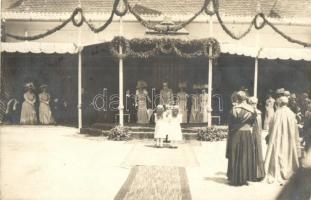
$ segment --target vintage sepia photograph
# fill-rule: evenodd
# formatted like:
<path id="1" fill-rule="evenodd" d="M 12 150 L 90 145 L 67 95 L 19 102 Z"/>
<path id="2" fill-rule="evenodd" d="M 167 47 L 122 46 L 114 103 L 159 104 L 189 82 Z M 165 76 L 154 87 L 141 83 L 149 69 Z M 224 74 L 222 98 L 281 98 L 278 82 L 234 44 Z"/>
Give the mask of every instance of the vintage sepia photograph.
<path id="1" fill-rule="evenodd" d="M 0 0 L 0 51 L 0 200 L 6 200 L 311 200 L 311 0 Z"/>

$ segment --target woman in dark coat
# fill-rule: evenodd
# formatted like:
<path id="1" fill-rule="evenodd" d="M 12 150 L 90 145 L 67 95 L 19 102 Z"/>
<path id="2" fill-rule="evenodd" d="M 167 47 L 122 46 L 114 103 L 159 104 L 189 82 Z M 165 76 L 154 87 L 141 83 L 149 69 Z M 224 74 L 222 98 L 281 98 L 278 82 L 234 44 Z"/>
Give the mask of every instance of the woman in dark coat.
<path id="1" fill-rule="evenodd" d="M 251 180 L 254 181 L 260 181 L 264 179 L 265 175 L 264 162 L 262 148 L 262 120 L 261 111 L 257 109 L 258 99 L 255 97 L 250 97 L 249 100 L 249 104 L 254 107 L 253 108 L 257 110 L 257 115 L 256 119 L 254 123 L 253 130 L 253 136 L 255 148 L 254 155 L 254 164 L 255 164 L 253 176 L 254 175 Z"/>
<path id="2" fill-rule="evenodd" d="M 239 186 L 243 185 L 247 185 L 249 180 L 253 180 L 255 176 L 254 171 L 255 166 L 254 157 L 254 142 L 253 138 L 252 133 L 253 126 L 256 119 L 257 111 L 253 107 L 246 103 L 247 98 L 245 92 L 239 91 L 237 94 L 238 104 L 232 108 L 231 113 L 230 111 L 228 122 L 229 130 L 226 155 L 228 159 L 227 177 L 231 185 Z"/>

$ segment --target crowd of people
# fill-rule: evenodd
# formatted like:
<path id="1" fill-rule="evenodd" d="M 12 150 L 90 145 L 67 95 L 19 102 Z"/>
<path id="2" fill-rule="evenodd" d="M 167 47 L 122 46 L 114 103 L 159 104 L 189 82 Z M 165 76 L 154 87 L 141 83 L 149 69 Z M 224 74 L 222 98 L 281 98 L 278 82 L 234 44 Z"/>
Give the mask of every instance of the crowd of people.
<path id="1" fill-rule="evenodd" d="M 15 124 L 32 125 L 41 124 L 46 125 L 60 123 L 58 122 L 62 121 L 63 115 L 62 117 L 63 112 L 67 110 L 67 103 L 65 102 L 61 103 L 58 98 L 52 99 L 50 94 L 48 91 L 48 85 L 44 84 L 40 85 L 40 93 L 38 94 L 35 93 L 36 90 L 34 85 L 31 81 L 30 83 L 25 84 L 24 88 L 23 101 L 21 105 L 19 99 L 15 97 L 10 98 L 7 105 L 5 116 L 5 123 Z"/>
<path id="2" fill-rule="evenodd" d="M 257 109 L 258 98 L 248 96 L 247 91 L 243 89 L 232 94 L 232 108 L 228 120 L 228 128 L 229 130 L 227 142 L 226 157 L 228 161 L 227 176 L 230 184 L 237 186 L 246 185 L 250 182 L 266 180 L 269 183 L 278 183 L 283 185 L 286 180 L 298 169 L 300 164 L 299 160 L 302 155 L 301 147 L 309 148 L 311 135 L 310 128 L 311 120 L 310 116 L 311 108 L 311 102 L 307 94 L 303 94 L 301 99 L 297 100 L 296 95 L 282 88 L 277 89 L 274 96 L 271 91 L 266 101 L 266 106 L 264 122 L 262 125 L 262 113 Z M 262 129 L 266 129 L 268 133 L 265 139 L 267 146 L 264 158 L 262 150 Z M 303 138 L 302 143 L 300 137 Z"/>

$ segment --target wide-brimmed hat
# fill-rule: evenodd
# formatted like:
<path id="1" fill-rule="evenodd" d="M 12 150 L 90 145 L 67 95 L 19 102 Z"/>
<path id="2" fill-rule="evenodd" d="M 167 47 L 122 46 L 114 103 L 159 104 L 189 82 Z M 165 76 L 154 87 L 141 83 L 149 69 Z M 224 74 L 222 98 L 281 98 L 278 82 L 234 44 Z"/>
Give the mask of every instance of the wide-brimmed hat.
<path id="1" fill-rule="evenodd" d="M 185 82 L 180 82 L 178 85 L 179 88 L 187 88 L 187 83 Z"/>
<path id="2" fill-rule="evenodd" d="M 208 84 L 203 84 L 202 86 L 201 84 L 201 89 L 208 89 Z"/>
<path id="3" fill-rule="evenodd" d="M 168 86 L 168 82 L 163 82 L 162 85 L 165 86 L 163 85 Z"/>
<path id="4" fill-rule="evenodd" d="M 137 83 L 136 89 L 137 87 L 137 89 L 142 88 L 146 88 L 147 87 L 147 83 L 145 81 L 141 80 L 140 79 Z"/>
<path id="5" fill-rule="evenodd" d="M 238 100 L 241 101 L 245 101 L 247 99 L 247 95 L 246 95 L 245 91 L 238 91 L 236 94 Z"/>
<path id="6" fill-rule="evenodd" d="M 49 86 L 47 84 L 44 84 L 40 85 L 40 87 L 41 89 L 46 88 Z"/>
<path id="7" fill-rule="evenodd" d="M 290 96 L 290 92 L 288 91 L 284 91 L 284 95 L 288 97 Z"/>
<path id="8" fill-rule="evenodd" d="M 276 94 L 284 94 L 285 90 L 284 88 L 280 88 L 276 90 Z"/>
<path id="9" fill-rule="evenodd" d="M 253 96 L 253 97 L 248 98 L 249 104 L 258 104 L 258 98 L 257 98 Z"/>
<path id="10" fill-rule="evenodd" d="M 31 82 L 27 83 L 24 85 L 25 90 L 26 89 L 30 89 L 28 88 L 34 89 L 35 88 L 33 83 Z"/>
<path id="11" fill-rule="evenodd" d="M 296 99 L 296 94 L 294 93 L 293 92 L 290 96 L 291 99 Z"/>
<path id="12" fill-rule="evenodd" d="M 279 101 L 284 104 L 288 104 L 289 100 L 288 97 L 284 96 L 283 96 L 279 98 Z"/>
<path id="13" fill-rule="evenodd" d="M 248 91 L 248 88 L 244 87 L 246 86 L 241 86 L 240 89 L 242 91 Z"/>
<path id="14" fill-rule="evenodd" d="M 303 98 L 308 98 L 308 94 L 306 93 L 304 93 L 302 94 Z"/>

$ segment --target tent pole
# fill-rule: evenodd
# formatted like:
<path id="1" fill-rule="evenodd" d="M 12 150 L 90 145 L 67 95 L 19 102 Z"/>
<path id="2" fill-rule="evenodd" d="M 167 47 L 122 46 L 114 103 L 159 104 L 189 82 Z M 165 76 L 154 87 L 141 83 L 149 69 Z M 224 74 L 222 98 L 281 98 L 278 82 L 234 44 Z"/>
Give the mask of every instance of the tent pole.
<path id="1" fill-rule="evenodd" d="M 256 46 L 257 54 L 255 58 L 255 62 L 254 75 L 254 81 L 253 96 L 257 98 L 258 88 L 258 59 L 260 51 L 259 46 L 259 32 L 260 31 L 256 30 Z"/>
<path id="2" fill-rule="evenodd" d="M 256 57 L 255 60 L 255 64 L 254 79 L 254 97 L 258 98 L 257 97 L 258 82 L 258 57 Z"/>
<path id="3" fill-rule="evenodd" d="M 3 76 L 2 69 L 3 69 L 2 62 L 2 45 L 0 45 L 0 95 L 1 95 L 4 89 L 2 84 L 3 77 L 1 76 Z M 0 44 L 2 41 L 2 11 L 1 13 L 2 7 L 2 1 L 0 0 L 0 41 L 1 39 Z"/>
<path id="4" fill-rule="evenodd" d="M 82 116 L 82 52 L 83 48 L 81 44 L 81 27 L 79 27 L 78 36 L 78 71 L 78 124 L 79 132 L 80 132 L 83 125 Z"/>
<path id="5" fill-rule="evenodd" d="M 213 69 L 213 59 L 211 57 L 213 53 L 212 50 L 212 46 L 209 47 L 209 52 L 208 75 L 208 117 L 208 127 L 211 127 L 212 125 L 212 81 L 213 75 L 212 77 Z M 213 19 L 211 15 L 209 18 L 209 36 L 212 37 L 213 37 Z"/>
<path id="6" fill-rule="evenodd" d="M 123 95 L 123 75 L 123 60 L 122 56 L 123 52 L 122 46 L 123 45 L 119 44 L 119 56 L 120 54 L 119 61 L 119 125 L 123 127 L 124 125 L 124 112 Z M 119 35 L 122 36 L 123 36 L 123 23 L 122 16 L 120 17 L 119 26 Z"/>

